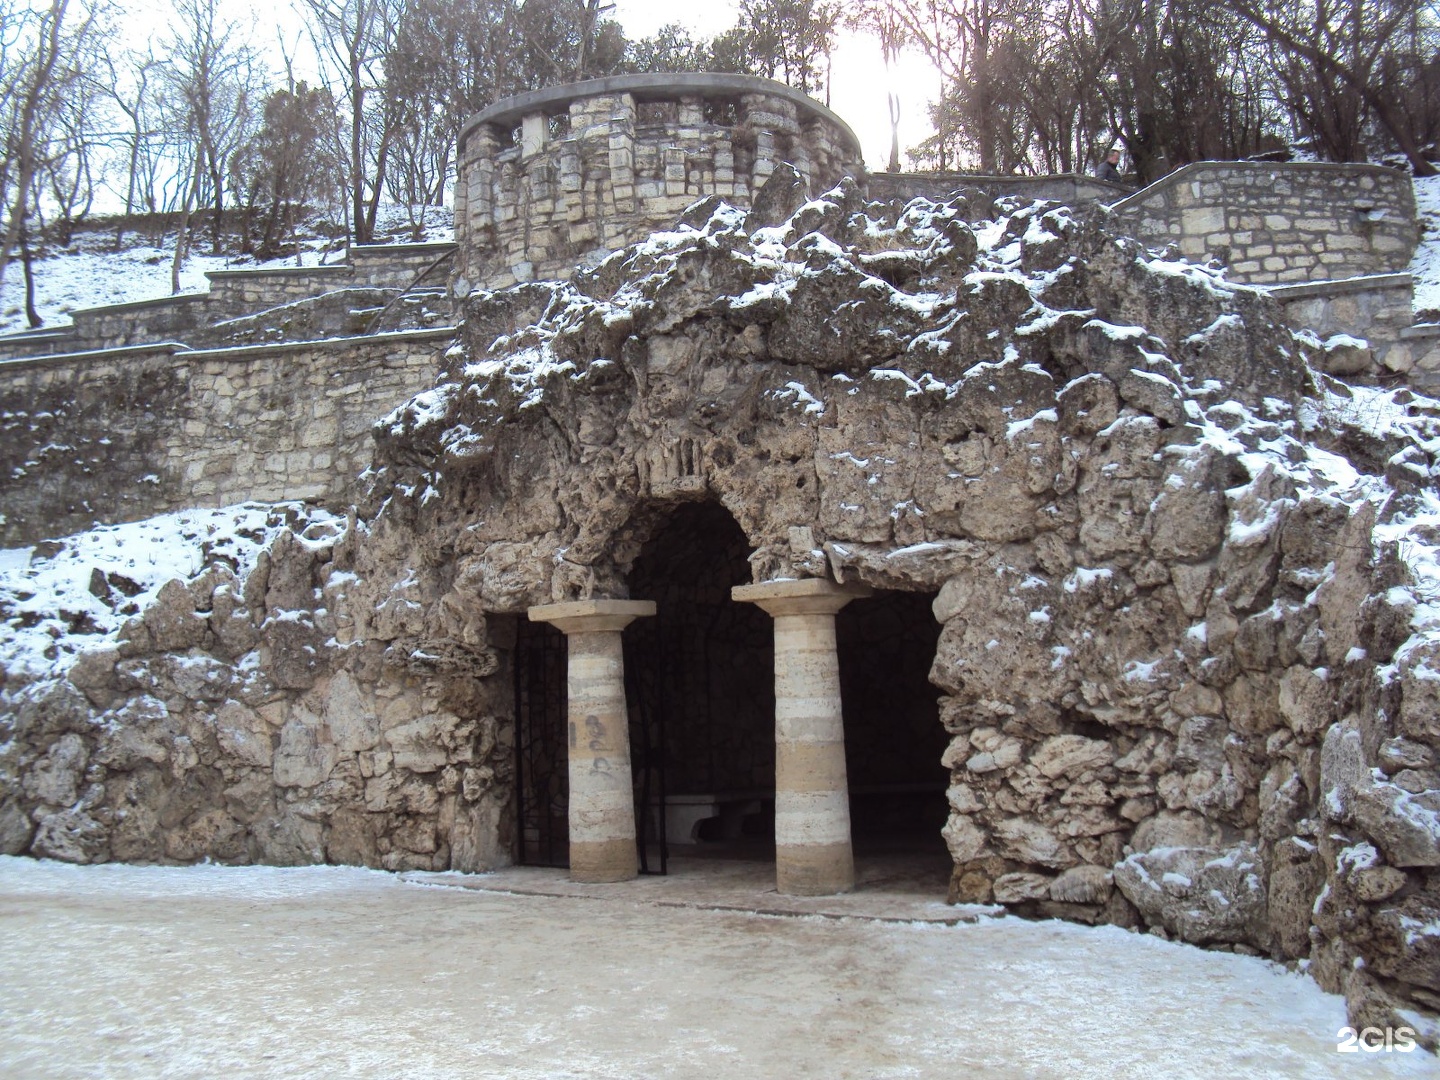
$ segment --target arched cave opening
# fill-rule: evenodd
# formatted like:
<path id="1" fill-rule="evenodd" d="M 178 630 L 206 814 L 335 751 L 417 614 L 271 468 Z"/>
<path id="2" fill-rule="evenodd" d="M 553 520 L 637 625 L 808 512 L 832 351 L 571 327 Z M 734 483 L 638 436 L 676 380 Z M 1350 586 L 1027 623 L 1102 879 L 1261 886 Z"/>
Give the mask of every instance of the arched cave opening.
<path id="1" fill-rule="evenodd" d="M 631 751 L 637 795 L 637 828 L 644 834 L 646 869 L 657 870 L 662 831 L 671 852 L 773 859 L 774 715 L 772 619 L 756 606 L 731 600 L 732 586 L 750 583 L 750 543 L 732 516 L 715 502 L 679 504 L 642 548 L 629 576 L 631 598 L 656 601 L 656 616 L 637 620 L 625 630 L 625 663 L 631 719 Z"/>
<path id="2" fill-rule="evenodd" d="M 844 721 L 852 835 L 861 880 L 900 869 L 944 889 L 952 865 L 940 831 L 949 815 L 945 795 L 949 772 L 940 763 L 949 739 L 938 717 L 938 692 L 928 679 L 941 631 L 930 606 L 936 594 L 889 591 L 849 603 L 835 618 Z"/>
<path id="3" fill-rule="evenodd" d="M 775 726 L 773 621 L 758 605 L 732 601 L 731 588 L 750 582 L 749 541 L 732 516 L 715 502 L 678 504 L 644 543 L 628 577 L 631 598 L 655 601 L 656 616 L 634 620 L 623 632 L 632 765 L 642 866 L 651 873 L 664 869 L 665 848 L 672 855 L 774 860 Z M 898 877 L 940 890 L 949 878 L 950 862 L 940 831 L 946 819 L 946 770 L 939 764 L 948 740 L 938 717 L 938 693 L 927 680 L 941 631 L 930 610 L 934 593 L 884 592 L 849 604 L 835 617 L 853 839 L 860 883 Z M 518 857 L 523 864 L 567 864 L 566 642 L 554 627 L 520 618 L 516 620 L 514 667 L 516 713 Z"/>

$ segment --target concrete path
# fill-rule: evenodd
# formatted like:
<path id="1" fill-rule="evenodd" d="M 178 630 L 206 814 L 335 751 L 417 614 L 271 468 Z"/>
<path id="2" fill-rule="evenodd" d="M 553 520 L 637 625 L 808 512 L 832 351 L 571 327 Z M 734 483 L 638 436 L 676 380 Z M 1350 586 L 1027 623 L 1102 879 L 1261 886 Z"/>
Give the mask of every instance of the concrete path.
<path id="1" fill-rule="evenodd" d="M 1436 1059 L 1423 1054 L 1342 1055 L 1335 1048 L 1344 1008 L 1305 978 L 1259 960 L 1192 949 L 1121 931 L 988 917 L 957 924 L 748 914 L 707 908 L 697 885 L 680 905 L 672 897 L 563 895 L 536 876 L 532 893 L 438 886 L 352 868 L 80 867 L 0 857 L 0 1075 L 7 1077 L 289 1077 L 742 1078 L 1037 1077 L 1096 1078 L 1434 1076 Z"/>

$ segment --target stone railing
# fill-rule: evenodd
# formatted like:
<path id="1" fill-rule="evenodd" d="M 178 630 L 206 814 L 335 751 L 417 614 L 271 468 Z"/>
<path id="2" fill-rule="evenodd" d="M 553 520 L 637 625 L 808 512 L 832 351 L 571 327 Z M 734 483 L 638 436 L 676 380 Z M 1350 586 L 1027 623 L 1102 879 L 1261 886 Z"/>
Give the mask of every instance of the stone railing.
<path id="1" fill-rule="evenodd" d="M 447 275 L 437 275 L 435 268 L 455 253 L 456 245 L 452 242 L 378 245 L 358 245 L 351 248 L 348 261 L 354 272 L 354 283 L 370 287 L 407 288 L 423 273 L 427 283 L 434 277 L 436 285 L 444 285 Z"/>
<path id="2" fill-rule="evenodd" d="M 978 190 L 993 199 L 1008 196 L 1051 200 L 1073 205 L 1110 201 L 1124 196 L 1134 190 L 1128 186 L 1101 180 L 1091 176 L 1073 173 L 1035 176 L 998 175 L 952 172 L 918 172 L 914 173 L 872 173 L 864 179 L 871 199 L 907 201 L 918 197 L 943 200 L 957 190 Z"/>
<path id="3" fill-rule="evenodd" d="M 216 506 L 251 500 L 311 499 L 343 506 L 355 498 L 357 477 L 372 459 L 371 425 L 381 416 L 430 384 L 455 331 L 447 329 L 218 350 L 188 350 L 178 345 L 154 345 L 0 363 L 0 506 L 0 546 L 11 546 L 92 527 L 197 506 Z"/>
<path id="4" fill-rule="evenodd" d="M 1281 303 L 1288 324 L 1297 329 L 1311 332 L 1322 344 L 1329 343 L 1321 363 L 1328 373 L 1364 381 L 1403 382 L 1431 394 L 1440 386 L 1440 344 L 1430 335 L 1411 332 L 1414 317 L 1412 300 L 1413 284 L 1410 274 L 1385 274 L 1273 287 L 1268 292 Z"/>
<path id="5" fill-rule="evenodd" d="M 186 342 L 199 330 L 220 321 L 346 288 L 404 288 L 455 250 L 455 244 L 447 243 L 353 246 L 347 263 L 328 266 L 230 269 L 208 272 L 209 291 L 75 310 L 70 327 L 57 327 L 45 332 L 0 337 L 0 359 L 110 349 L 167 341 Z"/>
<path id="6" fill-rule="evenodd" d="M 672 228 L 679 213 L 698 198 L 713 194 L 745 207 L 781 162 L 792 164 L 816 191 L 863 169 L 858 142 L 848 126 L 830 110 L 788 86 L 755 77 L 693 73 L 618 76 L 539 91 L 498 102 L 468 121 L 459 139 L 455 216 L 458 250 L 454 281 L 455 295 L 563 273 L 661 229 Z"/>
<path id="7" fill-rule="evenodd" d="M 1409 176 L 1396 170 L 1365 164 L 1202 162 L 1186 166 L 1111 206 L 1121 223 L 1146 244 L 1174 243 L 1182 257 L 1192 260 L 1215 258 L 1226 265 L 1231 279 L 1256 284 L 1281 284 L 1399 272 L 1407 268 L 1418 240 L 1412 184 Z"/>

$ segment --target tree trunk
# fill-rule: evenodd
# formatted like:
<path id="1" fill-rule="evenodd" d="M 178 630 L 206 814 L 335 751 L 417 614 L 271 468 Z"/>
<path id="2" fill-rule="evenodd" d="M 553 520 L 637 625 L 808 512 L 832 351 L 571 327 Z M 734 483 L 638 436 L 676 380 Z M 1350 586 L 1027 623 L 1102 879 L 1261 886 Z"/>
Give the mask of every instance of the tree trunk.
<path id="1" fill-rule="evenodd" d="M 200 165 L 197 161 L 192 183 L 183 199 L 171 269 L 171 281 L 172 295 L 180 294 L 180 270 L 188 245 L 191 217 L 193 209 L 199 198 L 200 186 Z"/>
<path id="2" fill-rule="evenodd" d="M 898 130 L 900 118 L 900 102 L 898 94 L 892 92 L 887 95 L 891 132 L 891 144 L 888 165 L 888 171 L 898 173 L 901 169 Z"/>
<path id="3" fill-rule="evenodd" d="M 37 169 L 35 154 L 36 130 L 42 95 L 49 89 L 58 57 L 61 32 L 68 0 L 54 0 L 48 16 L 49 24 L 43 27 L 40 37 L 42 52 L 29 85 L 25 87 L 19 111 L 18 131 L 14 153 L 16 160 L 16 204 L 11 209 L 11 217 L 0 253 L 0 286 L 3 286 L 5 272 L 29 211 L 28 200 Z"/>
<path id="4" fill-rule="evenodd" d="M 25 291 L 25 310 L 28 323 L 31 328 L 39 328 L 43 321 L 35 308 L 35 285 L 32 262 L 32 253 L 28 240 L 28 231 L 22 227 L 19 237 L 20 254 L 24 273 Z"/>

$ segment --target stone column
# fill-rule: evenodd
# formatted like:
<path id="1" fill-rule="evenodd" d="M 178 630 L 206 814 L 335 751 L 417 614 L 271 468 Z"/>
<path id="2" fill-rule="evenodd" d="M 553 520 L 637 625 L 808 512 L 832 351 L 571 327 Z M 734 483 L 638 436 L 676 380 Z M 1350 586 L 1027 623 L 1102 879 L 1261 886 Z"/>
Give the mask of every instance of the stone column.
<path id="1" fill-rule="evenodd" d="M 570 876 L 573 881 L 590 883 L 629 880 L 637 876 L 636 834 L 621 632 L 634 618 L 654 615 L 656 607 L 651 601 L 592 600 L 552 604 L 529 608 L 529 619 L 553 624 L 567 636 L 568 758 L 569 793 L 568 810 Z"/>
<path id="2" fill-rule="evenodd" d="M 773 617 L 775 626 L 776 769 L 776 867 L 778 892 L 795 895 L 821 895 L 848 891 L 854 882 L 844 738 L 834 616 L 850 600 L 870 594 L 864 587 L 842 587 L 821 578 L 769 582 L 733 588 L 734 600 L 755 603 Z"/>

